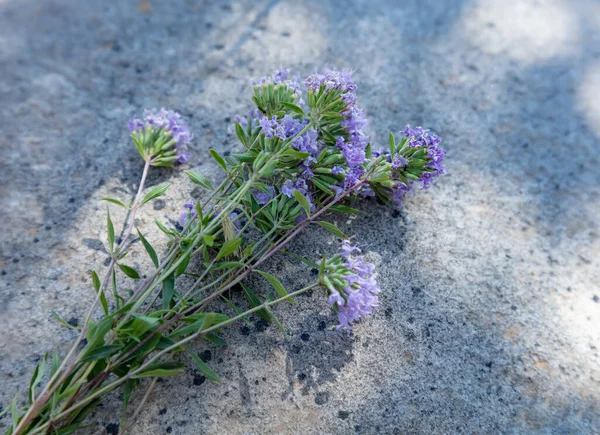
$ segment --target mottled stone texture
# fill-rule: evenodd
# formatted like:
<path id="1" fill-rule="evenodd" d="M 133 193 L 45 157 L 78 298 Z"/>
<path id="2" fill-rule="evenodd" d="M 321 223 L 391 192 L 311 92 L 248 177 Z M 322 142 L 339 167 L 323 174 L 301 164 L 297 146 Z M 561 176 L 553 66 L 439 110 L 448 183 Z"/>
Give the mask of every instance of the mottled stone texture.
<path id="1" fill-rule="evenodd" d="M 600 227 L 599 149 L 600 125 L 600 3 L 591 0 L 315 1 L 216 2 L 196 0 L 160 1 L 0 0 L 0 297 L 0 401 L 5 407 L 43 353 L 57 346 L 64 353 L 75 334 L 48 318 L 51 308 L 77 323 L 92 300 L 89 271 L 104 268 L 105 208 L 97 199 L 109 195 L 127 199 L 132 195 L 143 164 L 127 139 L 126 120 L 144 107 L 170 106 L 186 116 L 196 136 L 190 167 L 216 180 L 220 174 L 206 152 L 211 146 L 224 153 L 237 149 L 230 128 L 233 115 L 249 110 L 250 79 L 287 64 L 302 76 L 325 64 L 355 69 L 360 101 L 371 119 L 374 138 L 385 140 L 388 129 L 398 130 L 408 123 L 430 127 L 445 139 L 448 175 L 431 190 L 409 199 L 400 212 L 373 202 L 362 205 L 367 214 L 337 223 L 363 246 L 378 267 L 383 294 L 381 312 L 359 325 L 351 336 L 332 331 L 336 319 L 319 292 L 300 299 L 301 304 L 276 309 L 289 335 L 257 320 L 227 330 L 228 348 L 193 344 L 224 380 L 214 385 L 189 365 L 184 375 L 159 382 L 133 434 L 312 433 L 593 433 L 600 428 Z M 152 219 L 176 220 L 181 204 L 195 194 L 180 170 L 154 170 L 149 184 L 175 183 L 165 198 L 143 212 L 138 222 L 153 242 L 161 240 Z M 314 258 L 336 251 L 337 241 L 314 228 L 295 241 L 294 251 Z M 93 415 L 86 433 L 116 433 L 120 399 L 116 395 Z M 290 258 L 276 258 L 270 266 L 292 289 L 310 279 L 310 271 Z M 148 258 L 136 252 L 129 263 L 148 271 Z M 114 208 L 114 220 L 120 222 L 124 215 Z"/>

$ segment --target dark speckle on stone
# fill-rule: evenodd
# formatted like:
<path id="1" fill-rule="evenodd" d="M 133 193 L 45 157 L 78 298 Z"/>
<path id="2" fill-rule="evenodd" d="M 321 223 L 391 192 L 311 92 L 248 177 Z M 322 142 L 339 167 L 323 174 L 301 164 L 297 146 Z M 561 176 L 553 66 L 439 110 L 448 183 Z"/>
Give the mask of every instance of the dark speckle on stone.
<path id="1" fill-rule="evenodd" d="M 318 326 L 318 330 L 321 331 L 325 330 L 327 326 L 326 322 L 324 321 L 320 321 Z"/>
<path id="2" fill-rule="evenodd" d="M 299 373 L 297 376 L 299 381 L 304 381 L 306 378 L 307 377 L 306 374 L 302 373 Z"/>
<path id="3" fill-rule="evenodd" d="M 225 117 L 224 120 L 225 123 L 230 123 L 231 121 L 231 117 Z"/>
<path id="4" fill-rule="evenodd" d="M 170 426 L 169 425 L 166 429 L 166 433 L 171 433 L 172 431 L 172 427 Z"/>
<path id="5" fill-rule="evenodd" d="M 242 335 L 246 336 L 250 335 L 250 329 L 247 325 L 243 325 L 241 329 L 240 330 Z"/>
<path id="6" fill-rule="evenodd" d="M 106 426 L 106 433 L 109 435 L 117 435 L 119 431 L 119 425 L 116 423 L 111 423 Z"/>
<path id="7" fill-rule="evenodd" d="M 259 380 L 255 380 L 255 385 L 259 385 Z"/>
<path id="8" fill-rule="evenodd" d="M 74 317 L 70 318 L 67 323 L 72 326 L 76 328 L 79 322 L 78 318 Z"/>
<path id="9" fill-rule="evenodd" d="M 592 300 L 596 303 L 598 303 L 600 300 L 599 296 L 597 295 L 593 295 Z"/>
<path id="10" fill-rule="evenodd" d="M 255 331 L 259 333 L 261 333 L 265 331 L 269 326 L 270 325 L 269 322 L 263 319 L 260 319 L 256 322 L 255 327 Z"/>
<path id="11" fill-rule="evenodd" d="M 347 419 L 350 413 L 347 411 L 340 411 L 342 410 L 338 411 L 338 418 L 342 419 L 343 420 Z"/>
<path id="12" fill-rule="evenodd" d="M 206 350 L 200 354 L 200 356 L 203 361 L 207 362 L 212 360 L 212 354 L 210 350 Z"/>
<path id="13" fill-rule="evenodd" d="M 75 198 L 73 197 L 69 198 L 68 201 L 69 203 L 73 203 L 75 202 Z"/>
<path id="14" fill-rule="evenodd" d="M 160 199 L 156 199 L 154 202 L 153 207 L 154 210 L 162 210 L 165 206 L 166 204 L 164 200 Z"/>
<path id="15" fill-rule="evenodd" d="M 0 273 L 0 275 L 4 276 L 8 273 L 4 270 L 2 270 Z"/>
<path id="16" fill-rule="evenodd" d="M 38 243 L 39 242 L 39 238 L 35 237 L 33 240 L 33 243 Z"/>
<path id="17" fill-rule="evenodd" d="M 214 47 L 215 50 L 223 50 L 225 46 L 222 44 L 215 44 Z"/>
<path id="18" fill-rule="evenodd" d="M 201 375 L 195 375 L 193 380 L 193 384 L 197 386 L 202 385 L 205 381 L 206 380 L 205 376 Z"/>
<path id="19" fill-rule="evenodd" d="M 317 405 L 323 405 L 327 403 L 329 398 L 329 393 L 327 392 L 320 392 L 318 393 L 317 393 L 314 400 Z"/>
<path id="20" fill-rule="evenodd" d="M 310 334 L 306 333 L 301 334 L 301 337 L 300 337 L 302 341 L 309 341 L 310 337 Z"/>
<path id="21" fill-rule="evenodd" d="M 399 218 L 401 214 L 399 210 L 398 209 L 394 209 L 391 214 L 392 218 Z"/>
<path id="22" fill-rule="evenodd" d="M 13 263 L 19 263 L 20 260 L 17 258 L 13 258 Z"/>
<path id="23" fill-rule="evenodd" d="M 231 154 L 230 151 L 224 151 L 223 154 L 225 157 L 229 156 Z"/>
<path id="24" fill-rule="evenodd" d="M 162 408 L 159 412 L 160 415 L 162 415 L 166 414 L 167 410 L 166 406 L 165 408 Z"/>
<path id="25" fill-rule="evenodd" d="M 392 318 L 393 310 L 391 307 L 387 307 L 385 311 L 385 315 L 386 319 L 390 319 Z"/>
<path id="26" fill-rule="evenodd" d="M 287 37 L 291 36 L 291 33 L 286 31 L 283 32 L 282 31 L 280 35 L 283 37 Z"/>
<path id="27" fill-rule="evenodd" d="M 319 270 L 315 268 L 312 268 L 310 272 L 312 274 L 310 275 L 316 276 L 319 272 Z"/>

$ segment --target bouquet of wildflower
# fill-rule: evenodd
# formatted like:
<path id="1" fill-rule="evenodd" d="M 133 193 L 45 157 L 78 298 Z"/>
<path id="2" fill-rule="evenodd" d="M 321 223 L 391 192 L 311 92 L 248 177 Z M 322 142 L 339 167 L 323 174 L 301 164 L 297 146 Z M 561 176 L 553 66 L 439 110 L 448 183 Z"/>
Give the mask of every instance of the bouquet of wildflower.
<path id="1" fill-rule="evenodd" d="M 186 147 L 193 138 L 181 115 L 164 109 L 145 112 L 143 118 L 130 120 L 131 137 L 145 163 L 137 194 L 129 205 L 116 198 L 104 199 L 129 211 L 120 242 L 116 241 L 114 225 L 107 210 L 107 244 L 110 258 L 102 277 L 93 271 L 92 284 L 97 296 L 82 324 L 76 327 L 79 336 L 65 357 L 45 355 L 35 369 L 27 392 L 28 406 L 19 410 L 16 397 L 11 406 L 12 422 L 8 434 L 69 434 L 81 427 L 86 417 L 105 396 L 121 388 L 123 405 L 120 432 L 127 432 L 158 378 L 182 372 L 181 354 L 187 354 L 207 378 L 219 382 L 219 376 L 187 345 L 198 338 L 223 345 L 222 329 L 253 314 L 282 327 L 272 308 L 282 302 L 294 303 L 294 297 L 313 288 L 321 288 L 339 318 L 338 329 L 350 331 L 353 323 L 377 309 L 379 288 L 372 264 L 367 263 L 338 227 L 326 220 L 329 213 L 351 214 L 359 211 L 347 205 L 350 201 L 371 197 L 398 203 L 419 185 L 426 188 L 443 172 L 442 161 L 445 155 L 438 137 L 423 129 L 407 127 L 397 135 L 390 134 L 386 150 L 374 148 L 366 134 L 367 120 L 357 104 L 356 89 L 349 72 L 332 70 L 309 76 L 303 86 L 288 77 L 287 70 L 278 70 L 273 76 L 254 82 L 254 108 L 244 117 L 236 117 L 235 130 L 242 152 L 223 158 L 215 149 L 209 152 L 226 174 L 218 186 L 197 172 L 185 171 L 191 181 L 203 188 L 204 196 L 184 205 L 177 229 L 155 221 L 168 240 L 167 250 L 160 255 L 134 224 L 136 215 L 144 205 L 164 194 L 169 184 L 144 192 L 146 178 L 151 166 L 173 166 L 187 161 Z M 319 260 L 298 257 L 282 248 L 312 223 L 345 240 L 338 253 Z M 276 276 L 264 270 L 265 262 L 278 252 L 292 255 L 319 271 L 310 285 L 288 291 Z M 138 271 L 124 263 L 135 237 L 139 238 L 154 268 L 143 280 Z M 251 289 L 244 280 L 254 274 L 262 276 L 272 289 L 264 295 Z M 143 384 L 147 390 L 134 413 L 127 411 L 132 391 Z M 121 275 L 137 281 L 134 290 L 125 291 L 120 287 Z M 217 310 L 216 301 L 225 301 L 229 310 Z M 242 295 L 229 296 L 232 288 L 239 289 Z M 179 280 L 184 276 L 194 278 L 191 282 Z M 70 327 L 57 313 L 55 318 Z"/>

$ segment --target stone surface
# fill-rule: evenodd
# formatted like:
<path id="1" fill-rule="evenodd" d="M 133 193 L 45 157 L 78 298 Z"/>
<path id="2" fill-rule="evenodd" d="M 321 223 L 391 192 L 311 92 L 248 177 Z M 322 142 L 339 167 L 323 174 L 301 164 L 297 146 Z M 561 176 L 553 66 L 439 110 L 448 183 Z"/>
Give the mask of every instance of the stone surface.
<path id="1" fill-rule="evenodd" d="M 354 68 L 361 102 L 372 121 L 372 133 L 377 140 L 408 123 L 430 127 L 446 140 L 448 174 L 437 186 L 408 200 L 400 212 L 374 203 L 362 205 L 367 214 L 339 224 L 359 242 L 377 264 L 383 291 L 381 311 L 346 335 L 330 330 L 336 319 L 319 293 L 302 298 L 299 307 L 283 306 L 276 310 L 289 331 L 287 337 L 258 321 L 228 330 L 229 348 L 196 346 L 224 380 L 214 385 L 189 366 L 184 375 L 159 382 L 133 434 L 302 433 L 595 433 L 600 426 L 600 223 L 600 176 L 598 155 L 600 134 L 600 3 L 590 0 L 328 1 L 213 2 L 196 0 L 123 2 L 60 0 L 0 0 L 0 318 L 0 403 L 6 406 L 42 354 L 56 346 L 64 352 L 75 335 L 49 318 L 52 309 L 76 323 L 92 300 L 89 271 L 103 268 L 105 208 L 98 200 L 104 196 L 131 197 L 142 165 L 127 137 L 126 120 L 145 107 L 167 106 L 183 112 L 196 135 L 190 167 L 216 180 L 220 174 L 206 152 L 211 146 L 225 153 L 237 147 L 229 131 L 232 116 L 249 110 L 250 80 L 286 64 L 302 76 L 325 64 Z M 164 201 L 145 211 L 138 221 L 151 240 L 160 240 L 151 219 L 174 219 L 193 189 L 179 170 L 153 171 L 149 183 L 174 182 Z M 315 257 L 336 251 L 337 243 L 315 228 L 296 240 L 295 251 Z M 115 396 L 93 415 L 86 433 L 116 433 L 120 403 Z M 301 285 L 311 272 L 285 257 L 271 264 L 290 286 Z M 131 257 L 133 265 L 148 267 L 142 254 Z M 124 217 L 113 210 L 115 222 Z"/>

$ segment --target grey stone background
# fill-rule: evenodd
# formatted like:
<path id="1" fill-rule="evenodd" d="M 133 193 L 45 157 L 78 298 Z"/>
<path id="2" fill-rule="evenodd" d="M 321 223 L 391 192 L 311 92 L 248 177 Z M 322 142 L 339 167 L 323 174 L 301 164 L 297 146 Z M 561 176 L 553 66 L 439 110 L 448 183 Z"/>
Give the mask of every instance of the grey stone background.
<path id="1" fill-rule="evenodd" d="M 0 0 L 0 380 L 0 402 L 5 407 L 43 353 L 58 346 L 64 353 L 75 336 L 49 318 L 51 308 L 76 323 L 92 300 L 89 271 L 104 267 L 105 208 L 97 199 L 108 195 L 130 198 L 143 165 L 127 137 L 126 120 L 146 107 L 171 107 L 186 116 L 196 136 L 190 167 L 215 179 L 220 175 L 206 152 L 211 146 L 224 153 L 237 148 L 230 130 L 232 117 L 250 109 L 250 80 L 285 64 L 303 76 L 326 64 L 354 69 L 361 103 L 372 120 L 371 134 L 378 140 L 408 123 L 430 127 L 445 139 L 448 175 L 433 188 L 408 200 L 400 212 L 373 202 L 361 205 L 367 214 L 338 223 L 359 242 L 378 267 L 383 293 L 381 311 L 356 327 L 350 336 L 330 330 L 337 321 L 320 294 L 302 298 L 299 307 L 281 306 L 277 311 L 288 330 L 288 338 L 259 321 L 227 330 L 228 348 L 215 348 L 198 341 L 195 346 L 223 378 L 223 384 L 210 384 L 190 364 L 184 375 L 159 383 L 133 432 L 137 434 L 382 433 L 600 433 L 600 227 L 599 149 L 600 127 L 600 2 L 590 0 L 318 1 L 178 1 Z M 167 181 L 175 184 L 163 200 L 143 212 L 138 222 L 153 242 L 161 240 L 151 220 L 177 218 L 181 204 L 195 194 L 180 170 L 155 170 L 150 177 L 150 186 Z M 297 239 L 294 251 L 316 258 L 337 250 L 337 242 L 316 228 Z M 85 433 L 115 433 L 120 404 L 116 395 L 94 414 Z M 311 272 L 288 258 L 277 258 L 271 265 L 291 288 L 309 280 Z M 129 262 L 143 269 L 149 265 L 143 254 L 134 254 Z M 114 221 L 124 218 L 115 207 Z"/>

